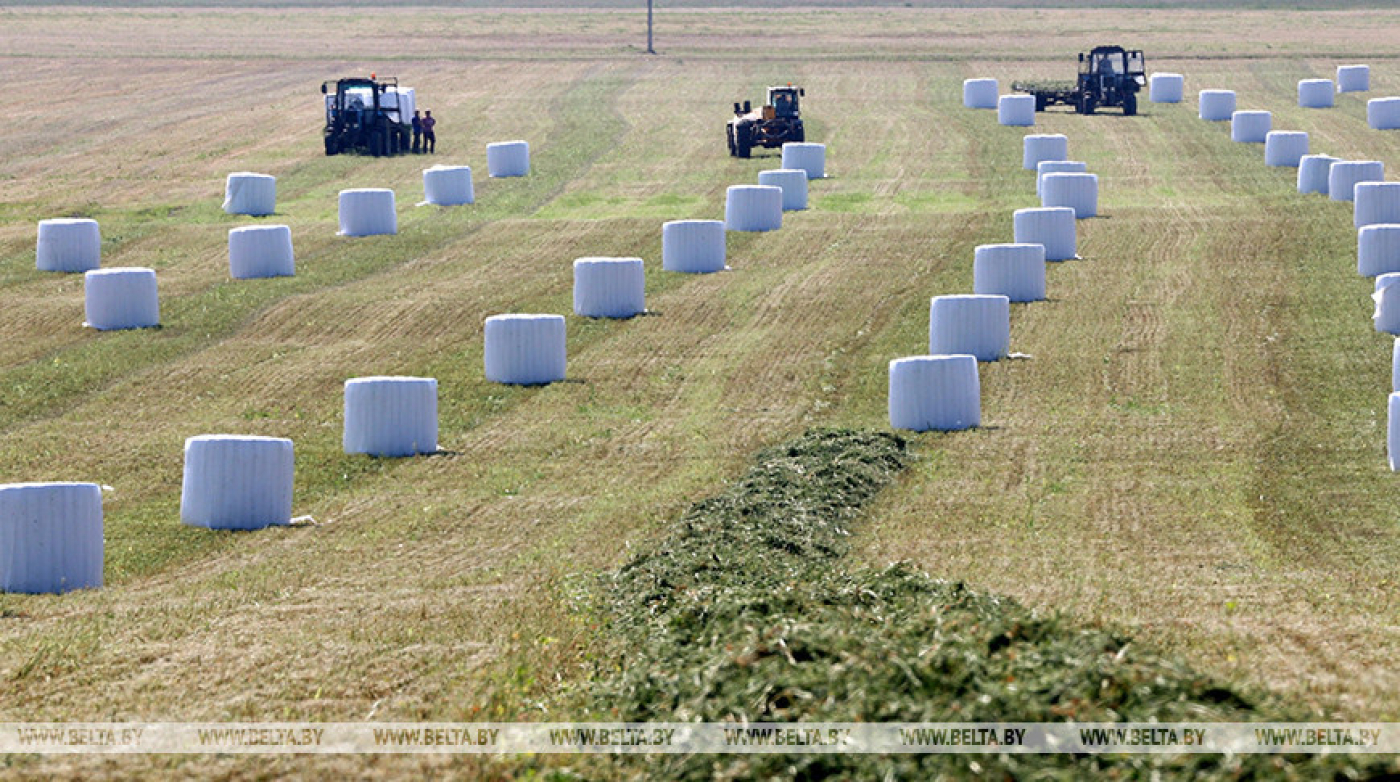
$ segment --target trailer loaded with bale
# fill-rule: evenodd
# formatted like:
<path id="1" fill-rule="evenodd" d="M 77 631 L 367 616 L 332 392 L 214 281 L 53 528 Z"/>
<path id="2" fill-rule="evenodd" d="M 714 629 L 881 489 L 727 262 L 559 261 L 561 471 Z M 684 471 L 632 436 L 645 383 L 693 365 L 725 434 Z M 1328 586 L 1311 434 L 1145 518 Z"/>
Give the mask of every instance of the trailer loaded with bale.
<path id="1" fill-rule="evenodd" d="M 1037 112 L 1053 105 L 1071 105 L 1078 114 L 1092 114 L 1100 107 L 1120 107 L 1125 117 L 1137 114 L 1137 94 L 1146 83 L 1145 61 L 1141 50 L 1127 50 L 1119 46 L 1099 46 L 1086 53 L 1080 52 L 1077 80 L 1071 81 L 1018 81 L 1011 84 L 1014 91 L 1035 95 Z"/>
<path id="2" fill-rule="evenodd" d="M 356 152 L 373 156 L 397 155 L 409 151 L 411 140 L 411 119 L 414 113 L 415 90 L 399 86 L 395 77 L 377 78 L 372 73 L 369 78 L 354 77 L 325 82 L 320 86 L 325 99 L 324 147 L 326 156 Z"/>

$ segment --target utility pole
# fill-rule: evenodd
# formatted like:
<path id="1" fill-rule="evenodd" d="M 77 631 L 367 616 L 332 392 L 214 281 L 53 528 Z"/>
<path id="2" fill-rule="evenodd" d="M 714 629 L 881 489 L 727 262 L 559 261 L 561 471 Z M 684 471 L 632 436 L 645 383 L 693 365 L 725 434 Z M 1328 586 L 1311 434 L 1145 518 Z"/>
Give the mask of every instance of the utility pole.
<path id="1" fill-rule="evenodd" d="M 654 0 L 647 0 L 647 47 L 646 52 L 649 54 L 656 54 L 653 47 L 653 8 Z"/>

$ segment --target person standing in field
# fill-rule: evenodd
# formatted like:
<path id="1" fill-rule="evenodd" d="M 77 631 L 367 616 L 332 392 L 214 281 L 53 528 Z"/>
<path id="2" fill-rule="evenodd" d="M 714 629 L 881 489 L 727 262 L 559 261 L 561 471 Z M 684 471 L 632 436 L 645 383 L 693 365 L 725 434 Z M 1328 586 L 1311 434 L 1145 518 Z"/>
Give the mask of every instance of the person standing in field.
<path id="1" fill-rule="evenodd" d="M 424 151 L 430 153 L 435 153 L 435 134 L 434 130 L 436 122 L 432 115 L 431 111 L 427 109 L 421 123 L 422 127 Z"/>
<path id="2" fill-rule="evenodd" d="M 411 149 L 412 153 L 419 153 L 421 148 L 422 126 L 422 119 L 419 111 L 415 111 L 411 121 L 411 128 L 412 136 Z"/>

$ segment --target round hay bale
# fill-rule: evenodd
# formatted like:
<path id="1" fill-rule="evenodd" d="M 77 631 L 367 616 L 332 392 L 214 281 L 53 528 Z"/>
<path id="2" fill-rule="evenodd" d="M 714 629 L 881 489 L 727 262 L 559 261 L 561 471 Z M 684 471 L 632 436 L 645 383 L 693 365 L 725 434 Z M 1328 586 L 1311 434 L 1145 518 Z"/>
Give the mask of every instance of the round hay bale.
<path id="1" fill-rule="evenodd" d="M 1400 470 L 1400 393 L 1393 392 L 1389 395 L 1388 404 L 1388 425 L 1387 444 L 1388 464 L 1392 472 Z"/>
<path id="2" fill-rule="evenodd" d="M 991 244 L 976 247 L 974 261 L 974 293 L 986 295 L 1003 295 L 1013 302 L 1028 302 L 1044 300 L 1046 293 L 1045 247 L 1038 244 Z"/>
<path id="3" fill-rule="evenodd" d="M 487 144 L 487 161 L 489 178 L 523 177 L 528 175 L 530 168 L 529 145 L 524 139 Z"/>
<path id="4" fill-rule="evenodd" d="M 154 327 L 160 324 L 156 272 L 148 268 L 115 268 L 87 271 L 84 277 L 85 311 L 86 325 L 99 330 L 118 330 Z"/>
<path id="5" fill-rule="evenodd" d="M 1029 127 L 1035 125 L 1035 96 L 1027 94 L 1009 94 L 1000 96 L 998 102 L 998 121 L 1000 125 L 1006 126 Z"/>
<path id="6" fill-rule="evenodd" d="M 1377 130 L 1391 130 L 1400 129 L 1400 97 L 1387 97 L 1383 98 L 1372 99 L 1367 102 L 1367 116 L 1369 128 Z"/>
<path id="7" fill-rule="evenodd" d="M 930 304 L 929 354 L 970 354 L 980 361 L 996 361 L 1006 357 L 1009 351 L 1009 298 L 1003 295 L 949 295 L 933 297 Z"/>
<path id="8" fill-rule="evenodd" d="M 806 172 L 808 179 L 820 179 L 825 177 L 824 171 L 826 151 L 826 145 L 818 143 L 805 143 L 789 142 L 783 144 L 781 150 L 781 169 L 799 169 Z"/>
<path id="9" fill-rule="evenodd" d="M 275 525 L 287 525 L 291 519 L 294 461 L 292 440 L 283 438 L 236 435 L 200 435 L 186 439 L 181 502 L 181 521 L 188 525 L 214 529 L 253 530 Z"/>
<path id="10" fill-rule="evenodd" d="M 101 242 L 99 226 L 96 220 L 78 218 L 42 219 L 38 225 L 36 256 L 36 268 L 41 271 L 72 272 L 86 272 L 100 267 L 100 252 Z"/>
<path id="11" fill-rule="evenodd" d="M 1272 131 L 1267 134 L 1265 141 L 1265 165 L 1276 167 L 1298 167 L 1303 156 L 1309 154 L 1309 136 L 1307 132 L 1291 131 Z"/>
<path id="12" fill-rule="evenodd" d="M 1366 226 L 1358 230 L 1358 273 L 1362 276 L 1383 276 L 1390 273 L 1400 272 L 1400 224 L 1375 224 Z"/>
<path id="13" fill-rule="evenodd" d="M 295 270 L 290 226 L 282 225 L 240 227 L 230 230 L 228 240 L 230 275 L 236 279 L 247 279 L 283 276 L 294 276 Z"/>
<path id="14" fill-rule="evenodd" d="M 102 586 L 104 545 L 101 488 L 95 483 L 52 482 L 48 483 L 21 483 L 0 485 L 0 592 L 38 594 L 59 593 Z"/>
<path id="15" fill-rule="evenodd" d="M 1236 108 L 1236 96 L 1233 90 L 1217 90 L 1213 89 L 1199 91 L 1199 100 L 1198 115 L 1202 120 L 1211 121 L 1226 121 L 1231 119 Z"/>
<path id="16" fill-rule="evenodd" d="M 1014 242 L 1018 244 L 1036 244 L 1044 246 L 1045 261 L 1064 261 L 1078 258 L 1075 213 L 1070 207 L 1017 209 L 1013 214 Z"/>
<path id="17" fill-rule="evenodd" d="M 1043 161 L 1064 161 L 1068 159 L 1068 141 L 1066 136 L 1062 134 L 1031 134 L 1023 137 L 1023 168 L 1029 170 L 1036 170 L 1039 163 Z"/>
<path id="18" fill-rule="evenodd" d="M 808 209 L 808 179 L 806 171 L 801 169 L 778 169 L 762 171 L 758 174 L 758 185 L 779 187 L 782 191 L 782 211 L 795 211 Z"/>
<path id="19" fill-rule="evenodd" d="M 436 165 L 423 171 L 423 177 L 426 203 L 445 206 L 474 204 L 474 188 L 471 168 L 467 166 L 448 166 Z"/>
<path id="20" fill-rule="evenodd" d="M 1340 93 L 1369 91 L 1370 75 L 1369 65 L 1342 65 L 1337 67 L 1336 76 L 1336 90 Z"/>
<path id="21" fill-rule="evenodd" d="M 645 311 L 644 293 L 645 279 L 643 260 L 639 258 L 588 257 L 574 260 L 574 312 L 579 316 L 609 318 L 630 318 Z"/>
<path id="22" fill-rule="evenodd" d="M 995 78 L 974 78 L 963 80 L 963 107 L 974 109 L 998 109 L 999 83 Z"/>
<path id="23" fill-rule="evenodd" d="M 1334 106 L 1334 85 L 1331 79 L 1305 79 L 1299 81 L 1297 86 L 1298 100 L 1298 106 L 1305 108 L 1330 108 Z"/>
<path id="24" fill-rule="evenodd" d="M 433 378 L 395 376 L 374 376 L 348 379 L 344 385 L 343 450 L 348 454 L 365 454 L 381 457 L 405 457 L 436 452 L 438 443 L 437 381 Z"/>
<path id="25" fill-rule="evenodd" d="M 1360 182 L 1354 186 L 1354 227 L 1358 229 L 1375 224 L 1400 224 L 1400 182 Z"/>
<path id="26" fill-rule="evenodd" d="M 1374 329 L 1379 332 L 1400 335 L 1400 285 L 1390 285 L 1380 286 L 1372 293 L 1372 298 L 1375 303 L 1375 309 L 1373 315 Z"/>
<path id="27" fill-rule="evenodd" d="M 1087 163 L 1083 161 L 1055 160 L 1053 161 L 1042 161 L 1037 165 L 1036 190 L 1037 197 L 1043 197 L 1043 176 L 1050 173 L 1082 173 L 1087 172 Z"/>
<path id="28" fill-rule="evenodd" d="M 1074 209 L 1077 220 L 1097 216 L 1098 180 L 1096 173 L 1050 173 L 1043 176 L 1041 199 L 1042 207 L 1068 207 Z"/>
<path id="29" fill-rule="evenodd" d="M 1178 103 L 1183 99 L 1184 89 L 1184 77 L 1180 74 L 1163 72 L 1150 74 L 1149 83 L 1149 101 L 1153 103 Z"/>
<path id="30" fill-rule="evenodd" d="M 1354 190 L 1356 185 L 1363 182 L 1379 182 L 1384 180 L 1384 170 L 1383 163 L 1376 161 L 1356 161 L 1338 160 L 1329 168 L 1328 195 L 1331 200 L 1349 202 L 1354 200 Z"/>
<path id="31" fill-rule="evenodd" d="M 738 185 L 727 188 L 725 220 L 726 229 L 732 231 L 753 231 L 757 232 L 777 230 L 782 226 L 782 214 L 783 192 L 779 187 L 760 185 Z"/>
<path id="32" fill-rule="evenodd" d="M 394 191 L 390 189 L 371 188 L 341 190 L 339 194 L 339 234 L 354 237 L 376 235 L 397 234 L 397 226 Z"/>
<path id="33" fill-rule="evenodd" d="M 272 215 L 275 211 L 276 193 L 276 180 L 273 176 L 249 172 L 236 172 L 228 175 L 226 182 L 225 199 L 223 203 L 223 209 L 227 214 L 258 216 Z"/>
<path id="34" fill-rule="evenodd" d="M 485 322 L 484 341 L 485 377 L 492 382 L 515 385 L 542 385 L 564 380 L 566 376 L 566 328 L 563 316 L 546 314 L 507 314 L 488 317 Z"/>
<path id="35" fill-rule="evenodd" d="M 710 273 L 726 269 L 726 245 L 724 222 L 716 220 L 679 220 L 663 223 L 662 236 L 663 270 L 687 273 Z"/>
<path id="36" fill-rule="evenodd" d="M 1272 116 L 1270 111 L 1237 111 L 1232 113 L 1231 126 L 1231 137 L 1233 141 L 1244 143 L 1265 143 L 1267 135 L 1271 129 Z"/>
<path id="37" fill-rule="evenodd" d="M 980 385 L 977 372 L 977 361 L 972 355 L 930 355 L 896 359 L 889 363 L 888 409 L 890 424 L 893 428 L 917 431 L 955 431 L 980 426 Z"/>
<path id="38" fill-rule="evenodd" d="M 1300 158 L 1297 181 L 1297 189 L 1299 193 L 1318 193 L 1327 196 L 1329 183 L 1330 167 L 1340 159 L 1324 154 L 1308 154 Z"/>

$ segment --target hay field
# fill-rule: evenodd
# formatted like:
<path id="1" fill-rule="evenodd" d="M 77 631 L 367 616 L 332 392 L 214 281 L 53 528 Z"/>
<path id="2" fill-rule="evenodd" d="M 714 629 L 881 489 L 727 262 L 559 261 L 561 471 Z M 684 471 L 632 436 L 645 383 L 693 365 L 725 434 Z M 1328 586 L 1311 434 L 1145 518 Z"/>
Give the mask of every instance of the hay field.
<path id="1" fill-rule="evenodd" d="M 1080 224 L 1080 261 L 1050 269 L 1050 302 L 1013 308 L 1012 348 L 1034 357 L 983 369 L 983 430 L 915 438 L 925 459 L 881 498 L 857 546 L 866 560 L 912 559 L 931 573 L 1120 627 L 1207 670 L 1284 692 L 1350 719 L 1400 720 L 1398 480 L 1384 466 L 1385 407 L 1391 340 L 1370 330 L 1370 282 L 1357 277 L 1350 207 L 1294 193 L 1291 170 L 1264 168 L 1260 148 L 1228 142 L 1228 128 L 1195 119 L 1196 89 L 1235 88 L 1242 108 L 1272 109 L 1275 128 L 1311 131 L 1314 150 L 1400 165 L 1400 135 L 1366 130 L 1363 99 L 1345 95 L 1331 112 L 1296 109 L 1294 84 L 1352 60 L 1372 63 L 1372 96 L 1400 94 L 1400 13 L 1205 11 L 1088 18 L 1069 10 L 680 11 L 659 20 L 658 57 L 641 56 L 641 18 L 599 11 L 140 10 L 0 8 L 0 69 L 20 80 L 0 140 L 0 479 L 106 483 L 107 589 L 58 597 L 0 596 L 0 720 L 454 720 L 546 718 L 549 697 L 578 674 L 596 638 L 565 600 L 574 581 L 616 564 L 669 517 L 740 472 L 751 452 L 818 424 L 884 428 L 886 361 L 925 350 L 928 296 L 970 291 L 973 246 L 1010 239 L 1012 209 L 1034 205 L 1033 177 L 1020 169 L 1021 131 L 959 106 L 963 77 L 1067 77 L 1078 49 L 1108 41 L 1143 47 L 1151 68 L 1186 73 L 1188 101 L 1136 117 L 1043 115 L 1038 132 L 1059 132 L 1101 178 L 1101 218 Z M 778 159 L 730 160 L 721 141 L 729 104 L 786 80 L 807 88 L 808 139 L 827 143 L 829 180 L 812 184 L 812 207 L 772 234 L 730 236 L 730 273 L 693 278 L 659 272 L 661 221 L 721 217 L 725 186 L 751 182 Z M 650 316 L 619 323 L 569 319 L 570 381 L 538 390 L 495 386 L 481 378 L 481 320 L 502 311 L 568 312 L 572 259 L 593 254 L 646 257 Z M 249 534 L 210 534 L 177 522 L 183 438 L 214 431 L 292 437 L 298 448 L 295 509 L 316 524 Z M 479 203 L 462 209 L 417 208 L 426 158 L 322 157 L 319 82 L 368 70 L 399 76 L 440 119 L 437 162 L 473 165 Z M 35 223 L 56 216 L 91 216 L 102 222 L 104 266 L 152 266 L 160 277 L 164 329 L 103 335 L 83 330 L 81 279 L 34 271 Z M 418 374 L 440 379 L 442 455 L 408 462 L 346 457 L 340 450 L 341 382 L 368 374 Z M 220 212 L 224 175 L 246 169 L 278 176 L 278 221 L 292 226 L 298 276 L 237 284 L 227 277 L 226 230 L 254 222 Z M 362 766 L 357 761 L 199 758 L 2 760 L 22 773 L 218 772 L 237 776 Z M 400 235 L 356 240 L 336 237 L 335 192 L 372 185 L 398 191 Z M 522 181 L 485 179 L 486 142 L 530 139 L 535 173 Z M 361 770 L 391 775 L 422 766 L 472 767 L 472 761 L 377 759 Z"/>

